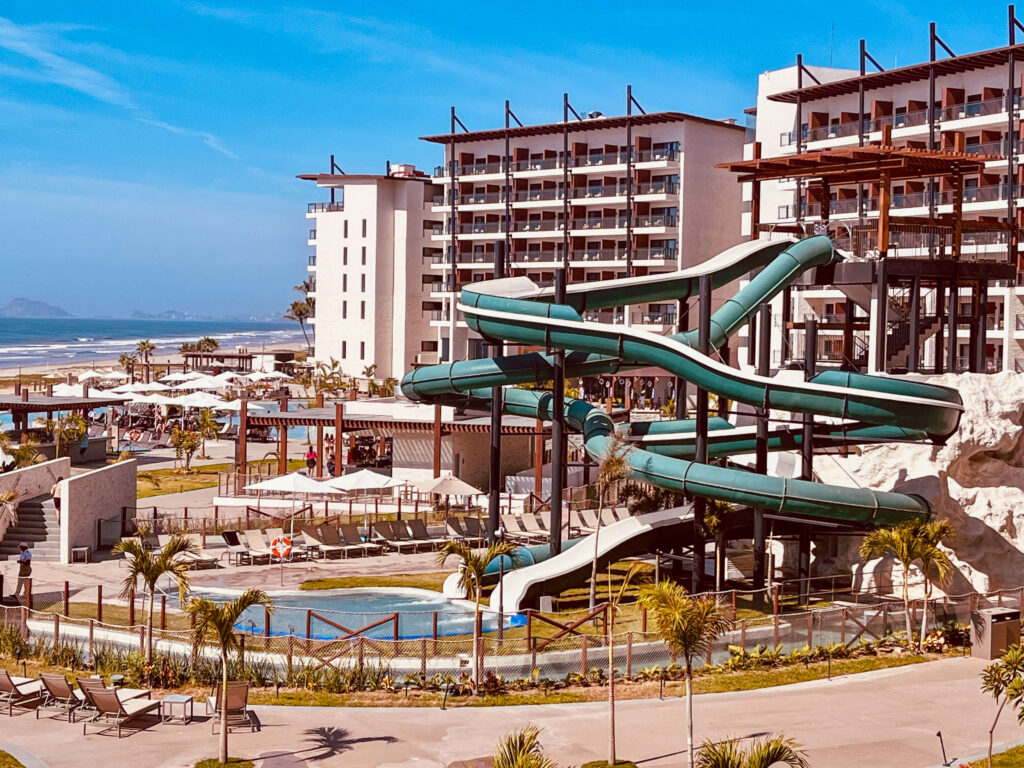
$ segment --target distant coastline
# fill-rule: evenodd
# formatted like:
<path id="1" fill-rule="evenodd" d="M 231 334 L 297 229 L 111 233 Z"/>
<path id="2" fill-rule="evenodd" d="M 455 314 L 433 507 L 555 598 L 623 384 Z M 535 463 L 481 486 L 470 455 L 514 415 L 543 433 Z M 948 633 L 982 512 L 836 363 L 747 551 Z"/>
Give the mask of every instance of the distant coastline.
<path id="1" fill-rule="evenodd" d="M 157 347 L 151 359 L 155 362 L 177 359 L 180 345 L 207 336 L 215 338 L 224 349 L 233 351 L 237 347 L 244 347 L 253 352 L 259 352 L 261 347 L 286 345 L 297 348 L 306 346 L 302 333 L 297 324 L 285 322 L 203 321 L 64 318 L 27 319 L 19 318 L 0 318 L 0 372 L 30 368 L 38 372 L 49 370 L 64 370 L 94 361 L 116 361 L 121 354 L 133 352 L 139 340 L 148 339 Z"/>

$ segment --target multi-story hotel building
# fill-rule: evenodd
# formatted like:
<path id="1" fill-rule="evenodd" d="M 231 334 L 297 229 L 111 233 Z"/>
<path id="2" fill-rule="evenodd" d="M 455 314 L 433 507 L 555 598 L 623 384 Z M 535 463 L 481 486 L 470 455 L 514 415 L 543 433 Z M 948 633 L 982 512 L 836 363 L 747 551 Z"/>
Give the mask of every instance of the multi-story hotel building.
<path id="1" fill-rule="evenodd" d="M 429 319 L 436 330 L 441 361 L 484 356 L 484 341 L 468 329 L 455 310 L 460 285 L 493 278 L 495 246 L 504 248 L 509 275 L 524 275 L 544 285 L 553 281 L 556 269 L 565 268 L 568 283 L 577 283 L 670 271 L 697 264 L 739 241 L 741 191 L 730 174 L 715 169 L 714 164 L 741 156 L 745 130 L 731 121 L 712 120 L 673 111 L 612 117 L 590 113 L 584 118 L 554 123 L 429 136 L 424 139 L 444 146 L 444 162 L 433 171 L 435 194 L 430 212 L 438 222 L 433 229 L 430 271 L 436 276 L 431 297 L 437 304 Z M 674 301 L 593 313 L 594 320 L 643 326 L 652 331 L 673 331 L 679 322 Z"/>
<path id="2" fill-rule="evenodd" d="M 347 375 L 360 376 L 364 368 L 376 364 L 376 378 L 400 378 L 412 365 L 437 361 L 437 333 L 429 321 L 430 312 L 441 305 L 430 297 L 435 277 L 431 272 L 432 227 L 437 219 L 431 212 L 434 198 L 441 191 L 430 178 L 409 165 L 391 165 L 385 175 L 338 174 L 332 164 L 331 173 L 299 175 L 330 192 L 330 202 L 309 203 L 307 217 L 312 223 L 307 244 L 315 248 L 307 267 L 314 279 L 315 317 L 310 321 L 315 331 L 315 359 L 323 362 L 336 358 Z"/>
<path id="3" fill-rule="evenodd" d="M 1009 46 L 956 56 L 931 27 L 931 60 L 883 72 L 862 43 L 860 70 L 808 67 L 798 57 L 796 66 L 760 75 L 756 107 L 747 112 L 757 120 L 744 154 L 749 163 L 732 169 L 753 179 L 753 158 L 762 158 L 757 200 L 751 183 L 745 184 L 744 233 L 753 226 L 764 236 L 783 231 L 830 232 L 853 263 L 841 271 L 868 275 L 860 284 L 810 280 L 776 303 L 773 364 L 784 364 L 804 359 L 803 320 L 818 320 L 818 362 L 871 371 L 1024 370 L 1024 292 L 1015 285 L 1021 266 L 1017 238 L 1024 176 L 1021 172 L 1022 133 L 1021 101 L 1024 49 L 1014 38 L 1023 28 L 1011 12 Z M 829 150 L 851 170 L 846 178 L 856 180 L 856 168 L 874 167 L 878 180 L 831 184 L 797 174 L 768 179 L 771 161 L 800 156 L 800 163 L 827 163 Z M 916 159 L 904 149 L 948 151 L 946 175 L 910 178 L 882 167 Z M 884 143 L 896 149 L 885 161 L 852 151 Z M 876 234 L 882 207 L 888 214 L 889 243 L 880 242 Z M 982 160 L 971 166 L 964 154 Z"/>

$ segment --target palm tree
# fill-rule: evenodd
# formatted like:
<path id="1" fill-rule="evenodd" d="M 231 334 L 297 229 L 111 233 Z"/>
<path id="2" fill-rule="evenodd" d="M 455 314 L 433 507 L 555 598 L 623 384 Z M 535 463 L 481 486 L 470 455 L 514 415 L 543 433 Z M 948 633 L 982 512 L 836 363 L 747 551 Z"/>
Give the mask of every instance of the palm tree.
<path id="1" fill-rule="evenodd" d="M 60 457 L 62 448 L 66 449 L 70 444 L 79 440 L 85 435 L 88 429 L 88 423 L 84 417 L 78 414 L 69 413 L 64 415 L 58 415 L 58 419 L 48 419 L 44 422 L 46 430 L 52 435 L 55 446 L 55 459 Z"/>
<path id="2" fill-rule="evenodd" d="M 630 465 L 626 456 L 633 449 L 619 433 L 613 432 L 609 436 L 605 449 L 599 460 L 597 484 L 599 506 L 597 524 L 593 537 L 594 541 L 589 598 L 589 610 L 594 611 L 596 602 L 599 544 L 599 537 L 604 509 L 609 499 L 610 494 L 616 483 L 630 475 Z M 552 504 L 561 502 L 552 498 Z"/>
<path id="3" fill-rule="evenodd" d="M 315 296 L 310 295 L 316 292 L 316 285 L 315 280 L 311 277 L 307 277 L 303 282 L 297 285 L 293 286 L 293 290 L 302 293 L 305 301 L 309 308 L 311 313 L 315 311 Z"/>
<path id="4" fill-rule="evenodd" d="M 178 586 L 180 602 L 184 603 L 188 592 L 190 561 L 184 556 L 197 550 L 189 539 L 181 535 L 175 535 L 158 551 L 154 553 L 137 537 L 123 539 L 112 547 L 112 554 L 125 554 L 128 572 L 122 583 L 121 596 L 128 597 L 133 594 L 140 579 L 144 585 L 149 598 L 147 626 L 146 661 L 151 663 L 153 654 L 153 634 L 155 594 L 160 577 L 169 576 Z"/>
<path id="5" fill-rule="evenodd" d="M 312 349 L 306 329 L 306 322 L 313 313 L 307 301 L 297 300 L 291 303 L 288 309 L 282 316 L 283 318 L 296 321 L 299 323 L 302 332 L 308 349 Z"/>
<path id="6" fill-rule="evenodd" d="M 149 382 L 150 374 L 149 364 L 151 355 L 155 350 L 155 345 L 148 339 L 146 340 L 140 340 L 136 347 L 136 353 L 142 360 L 145 367 L 146 381 Z"/>
<path id="7" fill-rule="evenodd" d="M 130 377 L 130 383 L 134 383 L 134 367 L 138 362 L 138 358 L 135 354 L 123 353 L 119 357 L 118 363 Z"/>
<path id="8" fill-rule="evenodd" d="M 992 768 L 993 735 L 1000 716 L 1007 702 L 1013 702 L 1012 706 L 1016 708 L 1024 697 L 1024 650 L 1018 645 L 1010 645 L 1001 659 L 987 666 L 982 673 L 982 690 L 993 696 L 998 705 L 994 720 L 988 733 L 989 737 L 987 759 L 988 768 Z"/>
<path id="9" fill-rule="evenodd" d="M 919 520 L 911 520 L 892 528 L 880 528 L 873 531 L 864 538 L 860 548 L 860 558 L 868 560 L 891 556 L 899 562 L 903 570 L 903 597 L 908 648 L 914 649 L 914 644 L 909 592 L 910 570 L 915 561 L 921 560 L 925 578 L 926 590 L 928 589 L 928 571 L 934 568 L 940 580 L 948 579 L 953 567 L 946 553 L 939 548 L 938 540 L 952 532 L 947 523 L 936 527 Z"/>
<path id="10" fill-rule="evenodd" d="M 793 740 L 780 735 L 776 736 L 769 735 L 762 739 L 755 741 L 746 750 L 739 746 L 739 740 L 729 739 L 719 742 L 703 741 L 696 764 L 698 768 L 769 768 L 778 764 L 782 764 L 794 768 L 808 768 L 809 764 L 799 744 Z"/>
<path id="11" fill-rule="evenodd" d="M 642 575 L 646 575 L 648 569 L 646 564 L 641 562 L 633 562 L 624 576 L 617 593 L 609 597 L 608 610 L 608 667 L 609 741 L 608 766 L 615 766 L 617 761 L 616 751 L 615 688 L 615 671 L 614 662 L 615 640 L 615 623 L 623 597 L 631 584 Z"/>
<path id="12" fill-rule="evenodd" d="M 922 614 L 920 641 L 922 646 L 927 635 L 928 617 L 928 606 L 932 591 L 933 573 L 935 582 L 941 585 L 947 584 L 953 573 L 955 568 L 947 553 L 939 545 L 943 539 L 952 539 L 955 534 L 953 526 L 947 521 L 934 520 L 923 523 L 919 528 L 919 537 L 923 540 L 919 557 L 924 578 L 925 598 Z"/>
<path id="13" fill-rule="evenodd" d="M 552 759 L 545 755 L 538 739 L 540 731 L 538 727 L 529 724 L 524 729 L 507 734 L 499 741 L 493 759 L 493 768 L 557 768 L 557 764 Z"/>
<path id="14" fill-rule="evenodd" d="M 258 589 L 248 589 L 231 602 L 217 603 L 205 598 L 193 599 L 188 603 L 186 610 L 195 620 L 196 641 L 200 647 L 208 642 L 217 643 L 220 647 L 222 671 L 222 689 L 220 693 L 221 709 L 221 729 L 219 749 L 219 763 L 228 763 L 228 738 L 226 697 L 229 677 L 228 670 L 228 657 L 230 652 L 241 647 L 235 627 L 241 616 L 247 609 L 257 606 L 265 606 L 267 611 L 272 613 L 273 609 L 269 596 L 263 591 Z"/>
<path id="15" fill-rule="evenodd" d="M 458 585 L 474 601 L 475 607 L 473 629 L 473 689 L 477 693 L 482 670 L 479 667 L 479 629 L 484 575 L 489 563 L 500 557 L 509 556 L 513 568 L 517 559 L 517 547 L 509 542 L 499 541 L 492 544 L 485 550 L 474 550 L 463 541 L 453 540 L 445 543 L 437 555 L 437 563 L 443 566 L 449 557 L 455 556 L 461 560 L 458 569 L 459 578 Z"/>
<path id="16" fill-rule="evenodd" d="M 663 581 L 655 585 L 646 586 L 641 589 L 639 602 L 651 615 L 658 633 L 674 657 L 682 657 L 684 662 L 687 729 L 687 745 L 690 768 L 694 768 L 692 675 L 694 659 L 706 656 L 715 640 L 731 626 L 719 602 L 711 596 L 690 597 L 679 584 L 669 581 Z"/>
<path id="17" fill-rule="evenodd" d="M 26 436 L 21 443 L 14 444 L 6 432 L 0 429 L 0 453 L 7 455 L 12 461 L 9 466 L 0 463 L 0 471 L 4 471 L 24 468 L 44 461 L 44 457 L 39 452 L 37 448 L 37 442 L 33 439 Z"/>
<path id="18" fill-rule="evenodd" d="M 220 348 L 219 342 L 213 337 L 206 336 L 201 338 L 196 342 L 195 349 L 200 352 L 212 352 Z"/>
<path id="19" fill-rule="evenodd" d="M 197 429 L 202 441 L 201 452 L 201 458 L 209 458 L 206 454 L 206 440 L 209 438 L 215 439 L 219 433 L 221 426 L 215 419 L 209 409 L 202 409 L 200 412 Z"/>

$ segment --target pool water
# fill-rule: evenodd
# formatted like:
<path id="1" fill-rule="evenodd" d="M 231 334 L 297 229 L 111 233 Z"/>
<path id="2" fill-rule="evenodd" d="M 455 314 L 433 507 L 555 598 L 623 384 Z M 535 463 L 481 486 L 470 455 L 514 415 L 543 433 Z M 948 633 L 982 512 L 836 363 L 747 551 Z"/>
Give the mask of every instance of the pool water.
<path id="1" fill-rule="evenodd" d="M 333 639 L 383 620 L 381 624 L 360 634 L 375 639 L 394 639 L 394 613 L 399 613 L 398 639 L 413 639 L 433 636 L 434 615 L 436 611 L 438 636 L 468 635 L 472 633 L 474 613 L 472 603 L 451 601 L 439 593 L 426 590 L 390 588 L 368 588 L 313 591 L 287 591 L 270 593 L 274 609 L 270 619 L 270 634 L 306 637 L 307 611 L 310 617 L 310 636 L 315 639 Z M 262 606 L 246 610 L 236 627 L 240 630 L 260 635 L 264 634 L 265 614 Z M 492 632 L 498 629 L 498 614 L 485 610 L 482 615 L 482 632 Z M 214 600 L 225 599 L 233 594 L 226 590 L 210 590 L 196 593 Z M 518 614 L 504 617 L 504 628 L 525 625 L 525 616 Z"/>

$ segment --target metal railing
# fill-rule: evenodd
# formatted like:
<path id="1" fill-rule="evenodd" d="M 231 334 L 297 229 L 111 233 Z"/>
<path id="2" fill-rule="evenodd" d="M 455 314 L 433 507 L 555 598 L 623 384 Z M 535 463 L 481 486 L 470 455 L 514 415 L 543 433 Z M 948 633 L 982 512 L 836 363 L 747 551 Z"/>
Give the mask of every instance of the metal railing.
<path id="1" fill-rule="evenodd" d="M 307 207 L 307 212 L 311 213 L 344 211 L 344 203 L 339 203 L 319 202 L 317 203 L 309 203 Z"/>
<path id="2" fill-rule="evenodd" d="M 547 188 L 549 189 L 529 190 L 522 190 L 515 193 L 515 202 L 530 202 L 556 200 L 562 200 L 561 189 Z"/>
<path id="3" fill-rule="evenodd" d="M 577 230 L 623 228 L 626 226 L 626 216 L 613 216 L 611 217 L 592 217 L 573 219 L 571 223 L 571 229 Z"/>
<path id="4" fill-rule="evenodd" d="M 580 187 L 572 189 L 572 197 L 578 199 L 626 196 L 626 187 L 623 183 L 618 185 L 607 185 Z"/>
<path id="5" fill-rule="evenodd" d="M 562 167 L 561 157 L 545 157 L 543 158 L 534 158 L 514 162 L 512 166 L 513 172 L 520 172 L 558 169 Z"/>
<path id="6" fill-rule="evenodd" d="M 629 158 L 629 150 L 620 151 L 592 153 L 583 156 L 575 157 L 573 164 L 577 167 L 588 167 L 602 165 L 610 165 L 626 163 Z"/>
<path id="7" fill-rule="evenodd" d="M 515 223 L 515 232 L 559 231 L 562 229 L 562 222 L 558 219 L 551 218 L 545 219 L 521 221 Z"/>
<path id="8" fill-rule="evenodd" d="M 309 229 L 308 239 L 316 239 L 317 235 L 317 229 Z"/>
<path id="9" fill-rule="evenodd" d="M 633 226 L 638 228 L 647 227 L 672 227 L 677 226 L 678 220 L 677 216 L 666 214 L 653 214 L 647 215 L 635 216 Z"/>

